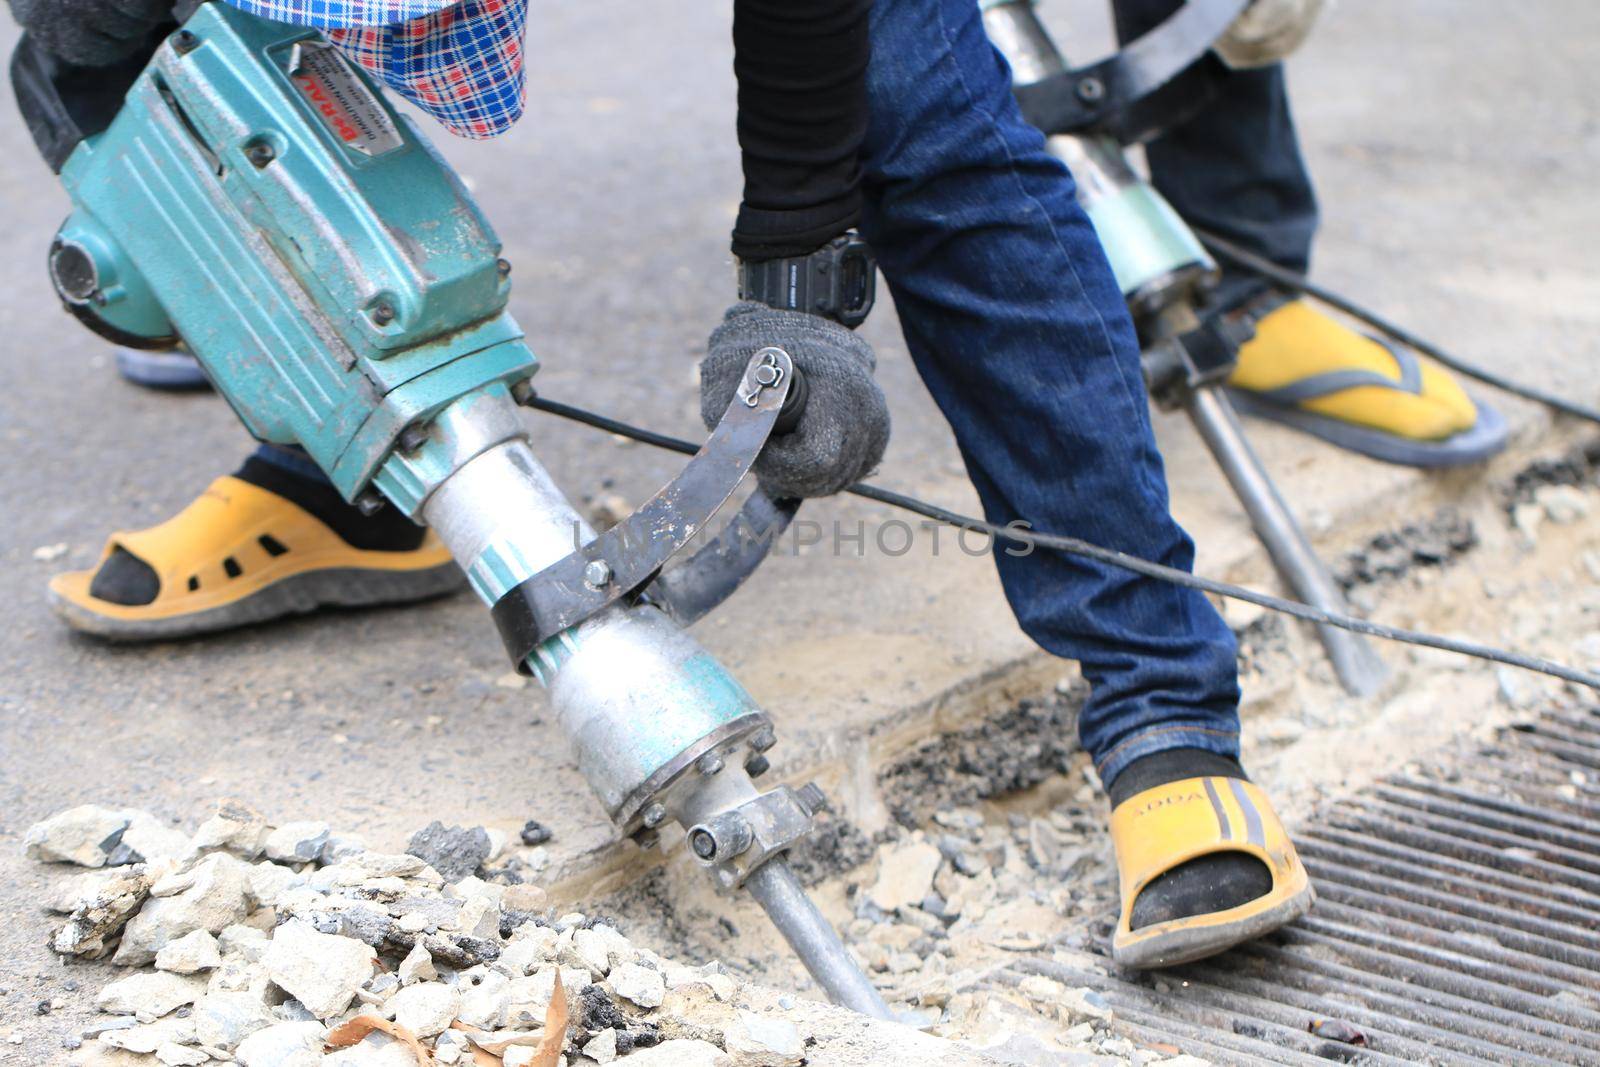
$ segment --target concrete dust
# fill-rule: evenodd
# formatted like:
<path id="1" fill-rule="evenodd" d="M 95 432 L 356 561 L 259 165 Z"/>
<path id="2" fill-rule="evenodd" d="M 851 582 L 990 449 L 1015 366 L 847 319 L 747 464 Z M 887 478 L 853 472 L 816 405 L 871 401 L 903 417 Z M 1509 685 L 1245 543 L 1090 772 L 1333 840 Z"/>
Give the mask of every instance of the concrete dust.
<path id="1" fill-rule="evenodd" d="M 821 903 L 887 998 L 920 1015 L 930 1032 L 969 1044 L 1005 1063 L 1082 1062 L 1142 1064 L 1158 1060 L 1164 1051 L 1141 1048 L 1123 1036 L 1093 991 L 1036 978 L 1021 986 L 1002 975 L 1022 959 L 1093 955 L 1110 967 L 1108 944 L 1117 903 L 1114 857 L 1105 833 L 1106 804 L 1087 756 L 1074 750 L 1073 719 L 1083 697 L 1081 682 L 1067 681 L 1056 691 L 925 743 L 875 774 L 878 796 L 894 817 L 889 827 L 870 837 L 852 826 L 847 812 L 833 814 L 818 841 L 798 858 Z M 1355 700 L 1338 688 L 1309 629 L 1271 613 L 1230 612 L 1239 633 L 1246 688 L 1257 695 L 1244 709 L 1244 761 L 1287 821 L 1313 818 L 1320 803 L 1427 756 L 1456 738 L 1482 736 L 1543 709 L 1593 705 L 1596 694 L 1554 679 L 1429 650 L 1379 644 L 1395 676 L 1375 700 Z M 1600 663 L 1600 522 L 1556 514 L 1571 501 L 1554 502 L 1534 544 L 1521 539 L 1503 502 L 1535 503 L 1540 485 L 1568 486 L 1600 510 L 1594 445 L 1543 457 L 1465 507 L 1452 506 L 1381 532 L 1343 558 L 1346 583 L 1385 620 L 1482 639 L 1587 668 Z M 728 966 L 773 986 L 817 993 L 749 902 L 716 896 L 690 862 L 672 862 L 606 905 L 634 924 L 676 902 L 673 922 L 650 931 L 688 959 L 712 958 L 740 936 Z M 930 876 L 912 872 L 930 850 L 939 859 Z M 900 894 L 892 911 L 877 906 L 886 891 Z"/>

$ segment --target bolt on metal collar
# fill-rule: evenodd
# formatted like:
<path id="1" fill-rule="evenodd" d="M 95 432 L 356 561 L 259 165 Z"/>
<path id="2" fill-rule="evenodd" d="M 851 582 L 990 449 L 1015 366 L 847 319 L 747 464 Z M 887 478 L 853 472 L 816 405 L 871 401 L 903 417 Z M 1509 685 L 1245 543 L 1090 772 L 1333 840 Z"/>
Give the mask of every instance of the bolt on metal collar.
<path id="1" fill-rule="evenodd" d="M 740 812 L 732 811 L 718 816 L 707 823 L 693 827 L 689 832 L 689 846 L 694 853 L 703 863 L 714 863 L 726 861 L 749 850 L 755 839 L 754 832 L 750 824 Z"/>

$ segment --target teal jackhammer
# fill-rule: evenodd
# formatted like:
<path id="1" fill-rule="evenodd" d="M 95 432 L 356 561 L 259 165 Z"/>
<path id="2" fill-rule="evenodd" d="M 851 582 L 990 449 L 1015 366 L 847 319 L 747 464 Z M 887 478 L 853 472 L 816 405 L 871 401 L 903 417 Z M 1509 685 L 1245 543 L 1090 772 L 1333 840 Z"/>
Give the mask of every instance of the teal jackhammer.
<path id="1" fill-rule="evenodd" d="M 1122 147 L 1148 138 L 1207 102 L 1209 83 L 1222 62 L 1211 50 L 1251 0 L 1187 0 L 1169 19 L 1106 60 L 1071 69 L 1039 20 L 1031 0 L 984 0 L 984 22 L 991 39 L 1009 62 L 1023 113 L 1047 135 L 1047 148 L 1067 165 L 1077 182 L 1079 197 L 1107 253 L 1140 335 L 1147 388 L 1159 406 L 1185 411 L 1228 480 L 1284 582 L 1303 602 L 1326 611 L 1349 613 L 1342 594 L 1320 560 L 1250 444 L 1223 385 L 1237 360 L 1238 347 L 1251 337 L 1248 325 L 1202 311 L 1204 294 L 1218 270 L 1201 243 L 1168 203 L 1131 166 Z M 1353 695 L 1376 693 L 1388 672 L 1362 636 L 1321 623 L 1317 632 L 1340 683 Z"/>
<path id="2" fill-rule="evenodd" d="M 703 447 L 672 482 L 612 530 L 597 534 L 573 509 L 536 458 L 518 408 L 538 364 L 506 308 L 511 274 L 494 233 L 457 177 L 404 117 L 316 31 L 258 19 L 220 3 L 200 3 L 116 100 L 62 93 L 45 58 L 22 49 L 12 69 L 20 107 L 73 204 L 49 252 L 49 274 L 68 309 L 93 330 L 124 345 L 189 348 L 248 429 L 262 441 L 303 447 L 347 499 L 370 509 L 389 505 L 436 529 L 493 615 L 515 665 L 543 683 L 580 770 L 621 832 L 649 846 L 669 820 L 683 825 L 692 851 L 723 890 L 748 889 L 766 910 L 824 991 L 839 1004 L 886 1019 L 888 1009 L 796 881 L 783 853 L 806 834 L 823 799 L 815 787 L 758 789 L 775 729 L 749 694 L 682 628 L 732 590 L 764 551 L 749 532 L 779 529 L 794 505 L 752 496 L 732 528 L 675 570 L 661 571 L 733 493 L 776 423 L 795 376 L 787 353 L 772 347 L 755 353 L 733 402 Z"/>

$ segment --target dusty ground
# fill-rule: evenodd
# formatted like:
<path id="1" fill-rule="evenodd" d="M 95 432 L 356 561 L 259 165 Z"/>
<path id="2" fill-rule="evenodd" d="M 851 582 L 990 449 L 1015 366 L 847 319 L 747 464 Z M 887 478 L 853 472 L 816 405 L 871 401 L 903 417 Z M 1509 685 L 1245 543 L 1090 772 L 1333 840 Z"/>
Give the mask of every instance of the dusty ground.
<path id="1" fill-rule="evenodd" d="M 43 877 L 17 855 L 22 828 L 68 803 L 98 800 L 188 817 L 221 792 L 239 793 L 281 819 L 315 811 L 391 848 L 431 818 L 515 828 L 534 815 L 554 827 L 551 876 L 622 859 L 568 765 L 535 691 L 503 688 L 499 646 L 478 606 L 464 598 L 416 611 L 310 619 L 196 645 L 110 650 L 67 638 L 47 613 L 41 583 L 57 568 L 91 563 L 106 530 L 144 525 L 171 514 L 243 447 L 230 414 L 212 398 L 155 398 L 117 382 L 98 344 L 52 309 L 39 259 L 64 202 L 15 122 L 0 128 L 3 292 L 6 466 L 0 585 L 13 619 L 1 652 L 0 909 L 0 1021 L 30 1030 L 56 1024 L 28 1015 L 40 987 L 70 997 L 32 911 Z M 1600 12 L 1575 0 L 1524 7 L 1435 0 L 1427 4 L 1341 7 L 1294 67 L 1298 117 L 1327 211 L 1318 274 L 1473 357 L 1592 401 L 1599 254 L 1592 197 L 1600 77 L 1587 55 Z M 530 118 L 502 144 L 446 146 L 494 217 L 518 270 L 515 309 L 545 361 L 541 388 L 682 433 L 694 433 L 693 353 L 727 298 L 724 241 L 736 187 L 724 11 L 607 3 L 546 12 L 530 51 Z M 865 797 L 873 757 L 968 715 L 997 674 L 1040 692 L 1066 669 L 1038 658 L 1011 625 L 986 561 L 921 551 L 897 558 L 780 558 L 699 634 L 775 712 L 794 769 L 816 753 Z M 1450 503 L 1470 510 L 1521 467 L 1548 429 L 1542 413 L 1509 401 L 1521 452 L 1481 473 L 1423 477 L 1348 458 L 1267 427 L 1255 439 L 1331 557 Z M 1272 767 L 1327 771 L 1330 736 L 1367 751 L 1394 752 L 1390 713 L 1438 732 L 1477 719 L 1495 698 L 1492 675 L 1446 675 L 1449 701 L 1422 687 L 1358 706 L 1329 691 L 1315 653 L 1297 644 L 1290 672 L 1268 672 L 1248 695 Z M 881 480 L 961 507 L 971 504 L 952 445 L 913 373 L 886 308 L 871 325 L 897 429 Z M 1430 608 L 1427 588 L 1385 587 L 1372 593 L 1377 614 L 1527 643 L 1570 595 L 1570 581 L 1461 589 L 1457 600 Z M 1177 511 L 1200 541 L 1203 568 L 1222 575 L 1267 576 L 1242 520 L 1186 426 L 1161 421 Z M 541 420 L 538 447 L 575 497 L 613 489 L 636 501 L 667 477 L 673 461 Z M 1099 43 L 1104 23 L 1077 0 L 1046 11 Z M 1480 523 L 1482 572 L 1498 584 L 1515 542 L 1490 545 Z M 749 641 L 769 620 L 773 597 L 790 606 L 783 642 Z M 862 505 L 819 506 L 822 520 L 877 517 Z M 673 298 L 646 306 L 632 297 L 666 280 Z M 1337 774 L 1367 766 L 1366 759 L 1337 762 Z"/>
<path id="2" fill-rule="evenodd" d="M 1045 986 L 1030 997 L 1002 974 L 1060 949 L 1109 961 L 1107 944 L 1116 908 L 1115 862 L 1103 829 L 1104 801 L 1084 753 L 1037 743 L 1054 725 L 1069 722 L 1083 691 L 1068 678 L 1059 688 L 966 730 L 925 743 L 872 777 L 869 801 L 845 788 L 851 807 L 800 853 L 798 864 L 887 995 L 920 1007 L 935 1032 L 987 1048 L 1030 1037 L 1048 1052 L 1130 1056 L 1133 1050 L 1091 1011 L 1063 1009 L 1063 990 Z M 1468 514 L 1448 509 L 1375 538 L 1341 562 L 1356 597 L 1404 603 L 1414 623 L 1454 634 L 1473 634 L 1592 671 L 1600 659 L 1600 438 L 1535 463 Z M 1423 649 L 1390 659 L 1397 672 L 1392 694 L 1378 703 L 1349 700 L 1329 683 L 1310 680 L 1302 664 L 1315 651 L 1305 635 L 1269 615 L 1237 619 L 1258 698 L 1247 711 L 1245 763 L 1288 821 L 1313 818 L 1320 803 L 1429 757 L 1461 734 L 1487 739 L 1497 727 L 1554 707 L 1594 706 L 1600 695 L 1557 679 Z M 601 907 L 631 930 L 654 929 L 650 939 L 692 959 L 722 956 L 735 970 L 769 984 L 805 988 L 810 984 L 751 906 L 712 896 L 691 863 L 679 859 Z M 925 888 L 935 900 L 887 912 L 877 905 L 880 888 L 932 847 L 945 859 Z M 864 812 L 889 812 L 889 821 L 862 828 L 850 820 Z M 740 932 L 740 956 L 726 959 L 729 923 Z"/>

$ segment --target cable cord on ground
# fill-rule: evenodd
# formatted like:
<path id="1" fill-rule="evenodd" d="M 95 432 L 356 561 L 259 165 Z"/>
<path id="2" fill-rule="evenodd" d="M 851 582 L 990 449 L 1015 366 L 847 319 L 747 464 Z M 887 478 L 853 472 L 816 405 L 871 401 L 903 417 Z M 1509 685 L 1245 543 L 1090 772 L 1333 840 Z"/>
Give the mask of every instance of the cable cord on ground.
<path id="1" fill-rule="evenodd" d="M 1069 536 L 992 524 L 900 493 L 859 482 L 845 492 L 947 524 L 1025 546 L 1046 548 L 1093 560 L 1173 584 L 1245 602 L 1314 623 L 1330 625 L 1377 638 L 1436 649 L 1545 674 L 1600 691 L 1600 676 L 1539 657 L 1530 656 L 1485 644 L 1376 623 L 1345 614 L 1327 611 L 1299 602 L 1212 579 Z M 693 455 L 700 447 L 692 442 L 648 430 L 567 404 L 535 395 L 526 403 L 529 407 L 670 451 Z"/>
<path id="2" fill-rule="evenodd" d="M 1195 229 L 1196 234 L 1208 250 L 1220 258 L 1286 288 L 1312 297 L 1367 324 L 1395 341 L 1414 349 L 1449 369 L 1507 393 L 1540 403 L 1560 412 L 1600 424 L 1600 410 L 1508 379 L 1454 356 L 1342 295 L 1313 282 L 1304 275 L 1288 269 L 1208 231 Z"/>

